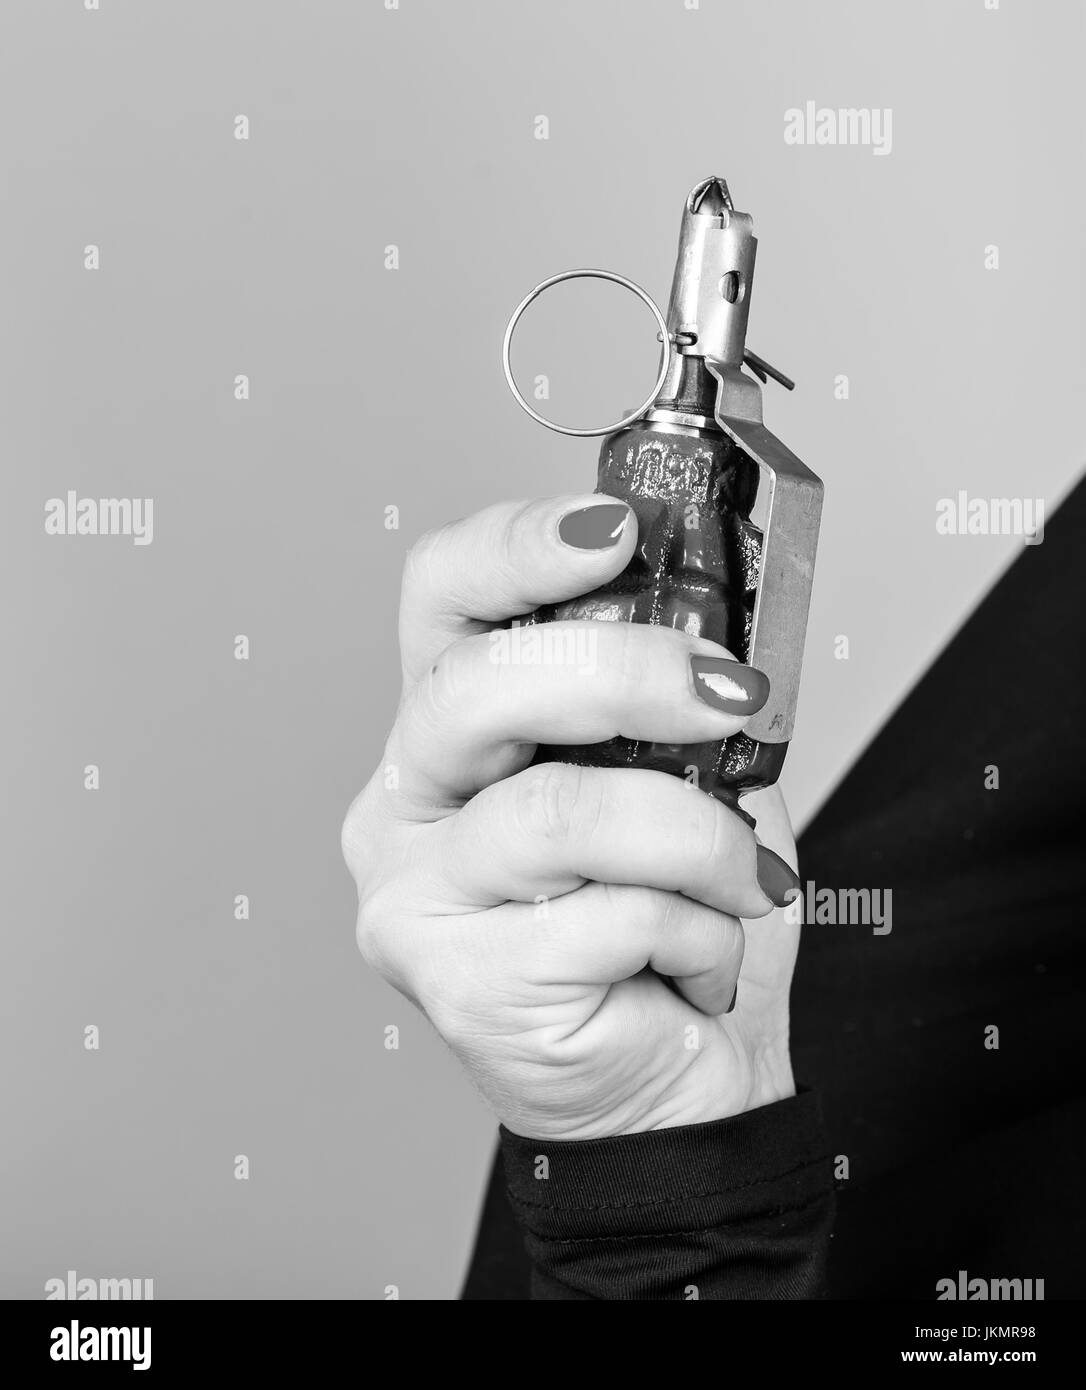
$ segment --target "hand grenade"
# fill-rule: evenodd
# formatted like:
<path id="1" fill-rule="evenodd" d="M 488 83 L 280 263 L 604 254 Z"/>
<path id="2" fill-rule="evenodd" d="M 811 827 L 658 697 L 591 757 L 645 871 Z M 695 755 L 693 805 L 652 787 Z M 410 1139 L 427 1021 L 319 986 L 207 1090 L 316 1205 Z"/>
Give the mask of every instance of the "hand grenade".
<path id="1" fill-rule="evenodd" d="M 528 413 L 548 427 L 575 434 L 606 434 L 600 453 L 597 491 L 624 500 L 632 509 L 639 533 L 629 565 L 613 580 L 583 597 L 540 609 L 530 621 L 585 619 L 663 624 L 714 641 L 769 676 L 770 698 L 739 735 L 711 744 L 679 745 L 619 738 L 586 747 L 540 747 L 536 759 L 613 767 L 638 766 L 680 775 L 742 814 L 738 797 L 777 781 L 793 730 L 823 494 L 822 482 L 762 424 L 762 385 L 769 376 L 791 390 L 793 383 L 745 348 L 756 248 L 751 216 L 735 211 L 725 180 L 714 176 L 695 185 L 684 205 L 677 260 L 666 322 L 643 289 L 608 271 L 571 271 L 545 281 L 521 302 L 506 331 L 504 354 L 507 381 Z M 568 430 L 542 418 L 524 400 L 512 379 L 508 346 L 522 310 L 548 285 L 577 276 L 598 276 L 627 285 L 649 304 L 661 326 L 664 353 L 656 386 L 648 401 L 621 421 L 600 430 Z"/>

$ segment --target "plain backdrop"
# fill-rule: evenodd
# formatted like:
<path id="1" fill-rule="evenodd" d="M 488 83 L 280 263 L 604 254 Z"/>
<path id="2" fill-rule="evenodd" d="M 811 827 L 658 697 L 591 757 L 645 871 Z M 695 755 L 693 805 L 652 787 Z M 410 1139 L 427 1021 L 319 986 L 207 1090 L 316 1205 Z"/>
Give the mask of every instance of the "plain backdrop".
<path id="1" fill-rule="evenodd" d="M 354 891 L 339 854 L 341 816 L 376 764 L 398 696 L 395 599 L 404 551 L 422 531 L 499 499 L 593 487 L 596 443 L 552 436 L 519 412 L 502 382 L 499 349 L 507 315 L 532 284 L 568 266 L 603 266 L 633 277 L 665 304 L 683 198 L 697 179 L 722 173 L 760 235 L 749 345 L 799 382 L 795 394 L 766 389 L 766 422 L 825 479 L 827 500 L 798 725 L 783 784 L 801 825 L 1020 546 L 1020 538 L 938 536 L 934 511 L 940 497 L 1044 497 L 1050 513 L 1082 467 L 1083 9 L 1064 0 L 826 0 L 579 0 L 199 0 L 6 0 L 0 12 L 4 756 L 0 1294 L 39 1299 L 50 1276 L 154 1278 L 155 1297 L 454 1296 L 464 1265 L 495 1124 L 421 1017 L 363 967 L 353 941 Z M 600 424 L 643 397 L 656 371 L 655 329 L 643 305 L 588 283 L 538 304 L 517 343 L 521 380 L 547 375 L 554 418 Z M 153 497 L 154 541 L 45 534 L 44 503 L 72 490 L 82 497 Z M 785 144 L 785 111 L 805 106 L 892 108 L 893 149 Z M 1029 633 L 1007 633 L 1007 680 L 1018 682 Z"/>

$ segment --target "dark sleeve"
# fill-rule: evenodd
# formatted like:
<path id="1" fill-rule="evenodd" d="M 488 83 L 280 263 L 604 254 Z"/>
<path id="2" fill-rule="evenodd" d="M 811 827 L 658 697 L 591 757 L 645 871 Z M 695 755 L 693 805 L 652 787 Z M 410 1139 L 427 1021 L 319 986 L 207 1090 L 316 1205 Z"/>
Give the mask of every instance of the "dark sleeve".
<path id="1" fill-rule="evenodd" d="M 825 1296 L 825 1268 L 833 1208 L 833 1172 L 816 1095 L 807 1090 L 794 1097 L 729 1119 L 614 1138 L 571 1142 L 530 1139 L 501 1129 L 501 1146 L 510 1203 L 523 1234 L 532 1267 L 531 1298 L 576 1300 L 759 1299 L 817 1299 Z"/>

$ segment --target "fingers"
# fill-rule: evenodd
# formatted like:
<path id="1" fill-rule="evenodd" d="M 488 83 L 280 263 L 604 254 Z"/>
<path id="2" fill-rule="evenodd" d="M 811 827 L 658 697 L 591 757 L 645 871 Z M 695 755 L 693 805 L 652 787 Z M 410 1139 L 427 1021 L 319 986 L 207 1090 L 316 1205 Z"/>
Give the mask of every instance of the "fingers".
<path id="1" fill-rule="evenodd" d="M 741 921 L 677 894 L 639 887 L 590 883 L 576 892 L 542 905 L 509 904 L 487 916 L 485 952 L 490 960 L 500 958 L 507 973 L 537 991 L 617 983 L 648 968 L 672 980 L 682 995 L 700 1011 L 717 1016 L 727 1011 L 736 989 L 744 954 L 744 936 Z M 459 922 L 459 956 L 479 955 L 477 918 L 470 915 Z"/>
<path id="2" fill-rule="evenodd" d="M 719 1015 L 728 1011 L 736 991 L 744 954 L 744 931 L 739 919 L 672 892 L 633 887 L 590 884 L 549 906 L 558 931 L 552 930 L 535 950 L 545 965 L 556 948 L 562 951 L 562 964 L 552 971 L 562 983 L 579 969 L 586 983 L 613 983 L 647 967 L 670 979 L 689 1002 L 705 1014 Z M 561 930 L 569 918 L 569 927 L 562 939 Z"/>
<path id="3" fill-rule="evenodd" d="M 412 548 L 406 563 L 401 597 L 400 642 L 406 679 L 417 680 L 451 641 L 528 612 L 545 603 L 557 602 L 589 592 L 620 572 L 630 559 L 637 537 L 632 514 L 626 504 L 600 494 L 587 494 L 498 504 L 426 535 Z"/>
<path id="4" fill-rule="evenodd" d="M 631 898 L 641 899 L 632 910 L 644 914 L 649 941 L 647 965 L 658 974 L 670 978 L 680 993 L 701 1012 L 715 1016 L 728 1012 L 735 997 L 744 955 L 745 938 L 742 923 L 737 917 L 716 911 L 681 895 L 643 889 L 625 890 Z M 615 914 L 606 921 L 621 932 L 623 918 Z M 597 885 L 588 885 L 581 893 L 590 894 Z"/>
<path id="5" fill-rule="evenodd" d="M 762 673 L 735 661 L 722 646 L 674 630 L 641 624 L 583 621 L 497 631 L 453 643 L 405 699 L 389 749 L 389 760 L 398 767 L 405 814 L 463 799 L 527 766 L 537 744 L 578 745 L 599 743 L 616 736 L 676 744 L 718 741 L 736 734 L 768 698 L 768 681 Z"/>
<path id="6" fill-rule="evenodd" d="M 554 900 L 592 881 L 614 885 L 625 884 L 681 893 L 725 914 L 761 918 L 775 905 L 758 878 L 759 852 L 752 830 L 721 803 L 667 773 L 635 769 L 598 769 L 551 763 L 532 767 L 486 788 L 452 816 L 428 826 L 415 842 L 420 869 L 434 886 L 435 899 L 455 903 L 465 912 L 512 900 L 537 903 Z"/>

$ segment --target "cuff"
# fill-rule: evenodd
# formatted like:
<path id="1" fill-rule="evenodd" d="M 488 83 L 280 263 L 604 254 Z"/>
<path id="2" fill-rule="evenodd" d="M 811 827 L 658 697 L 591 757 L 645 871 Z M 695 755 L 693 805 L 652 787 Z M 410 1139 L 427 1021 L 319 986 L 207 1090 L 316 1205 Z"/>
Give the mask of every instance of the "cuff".
<path id="1" fill-rule="evenodd" d="M 813 1091 L 801 1088 L 794 1097 L 723 1120 L 602 1139 L 561 1141 L 525 1138 L 500 1127 L 501 1146 L 509 1195 L 516 1216 L 529 1235 L 543 1241 L 568 1241 L 619 1236 L 664 1234 L 731 1226 L 803 1210 L 832 1192 L 832 1171 L 818 1099 Z"/>

